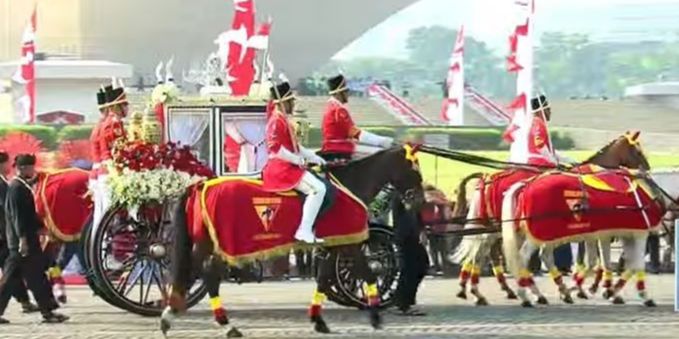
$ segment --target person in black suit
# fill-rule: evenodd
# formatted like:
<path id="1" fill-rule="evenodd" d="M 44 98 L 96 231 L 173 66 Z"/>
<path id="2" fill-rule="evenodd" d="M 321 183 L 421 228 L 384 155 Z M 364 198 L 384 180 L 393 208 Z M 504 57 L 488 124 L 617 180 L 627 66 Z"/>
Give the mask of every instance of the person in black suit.
<path id="1" fill-rule="evenodd" d="M 3 151 L 0 151 L 0 267 L 3 267 L 5 261 L 9 255 L 9 251 L 5 235 L 6 225 L 4 204 L 9 184 L 7 177 L 10 172 L 9 154 Z M 31 313 L 39 311 L 38 307 L 35 304 L 31 303 L 25 284 L 22 282 L 15 291 L 13 295 L 16 301 L 21 304 L 24 313 Z"/>
<path id="2" fill-rule="evenodd" d="M 396 244 L 401 248 L 400 259 L 401 273 L 396 293 L 396 303 L 400 315 L 411 316 L 423 316 L 427 314 L 413 307 L 416 303 L 416 296 L 419 286 L 426 274 L 430 265 L 427 251 L 420 239 L 424 226 L 418 212 L 406 209 L 399 197 L 394 197 L 392 201 L 392 213 L 395 232 Z"/>
<path id="3" fill-rule="evenodd" d="M 9 184 L 6 195 L 5 207 L 6 219 L 6 238 L 9 254 L 3 266 L 3 275 L 0 281 L 0 324 L 5 324 L 10 322 L 1 317 L 4 313 L 11 297 L 24 281 L 31 291 L 37 303 L 45 323 L 60 323 L 65 321 L 69 318 L 53 311 L 59 307 L 52 293 L 50 284 L 45 273 L 47 269 L 47 260 L 40 245 L 39 234 L 42 224 L 36 212 L 34 197 L 30 182 L 35 176 L 35 155 L 22 154 L 15 157 L 15 164 L 18 174 Z"/>

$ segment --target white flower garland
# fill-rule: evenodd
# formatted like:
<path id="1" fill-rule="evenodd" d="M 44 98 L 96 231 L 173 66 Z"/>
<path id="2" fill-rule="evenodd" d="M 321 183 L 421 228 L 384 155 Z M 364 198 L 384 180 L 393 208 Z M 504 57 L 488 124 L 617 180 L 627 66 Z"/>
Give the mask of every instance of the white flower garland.
<path id="1" fill-rule="evenodd" d="M 171 169 L 162 169 L 135 171 L 125 168 L 121 172 L 111 171 L 107 179 L 108 193 L 112 203 L 125 206 L 131 210 L 136 210 L 145 203 L 152 202 L 163 203 L 180 197 L 190 185 L 203 178 L 197 176 L 193 177 L 187 173 L 178 171 Z"/>

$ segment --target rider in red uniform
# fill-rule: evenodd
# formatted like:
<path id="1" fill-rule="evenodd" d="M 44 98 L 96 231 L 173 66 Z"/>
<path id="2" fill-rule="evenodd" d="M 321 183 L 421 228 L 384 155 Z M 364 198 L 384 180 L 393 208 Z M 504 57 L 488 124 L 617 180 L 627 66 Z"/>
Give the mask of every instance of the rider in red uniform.
<path id="1" fill-rule="evenodd" d="M 306 195 L 303 207 L 302 220 L 294 236 L 296 240 L 311 243 L 319 243 L 323 241 L 315 237 L 312 229 L 326 193 L 325 184 L 318 178 L 306 169 L 306 163 L 324 165 L 325 161 L 313 152 L 300 145 L 296 139 L 292 124 L 286 115 L 293 114 L 295 99 L 289 83 L 285 82 L 271 88 L 271 97 L 275 105 L 268 119 L 266 130 L 266 141 L 269 158 L 263 170 L 264 189 L 275 192 L 284 191 L 294 189 Z"/>
<path id="2" fill-rule="evenodd" d="M 104 119 L 105 119 L 107 112 L 107 105 L 106 95 L 104 89 L 100 89 L 97 93 L 97 101 L 99 110 L 101 115 L 99 119 L 95 125 L 91 133 L 90 140 L 90 144 L 93 162 L 92 167 L 90 174 L 90 187 L 93 183 L 97 177 L 98 171 L 100 167 L 101 158 L 99 144 L 100 128 Z"/>
<path id="3" fill-rule="evenodd" d="M 540 166 L 555 166 L 558 164 L 567 164 L 575 162 L 566 157 L 560 155 L 554 150 L 549 133 L 547 123 L 551 118 L 551 109 L 547 100 L 543 94 L 531 100 L 531 105 L 534 115 L 529 133 L 528 148 L 529 153 L 528 158 L 528 164 Z"/>
<path id="4" fill-rule="evenodd" d="M 325 159 L 330 160 L 350 160 L 357 150 L 357 143 L 373 147 L 386 148 L 391 146 L 393 142 L 393 138 L 383 137 L 360 129 L 356 127 L 347 107 L 349 95 L 345 77 L 341 75 L 328 79 L 329 93 L 331 97 L 328 102 L 322 121 L 322 148 L 320 152 Z M 368 153 L 370 150 L 361 150 Z"/>

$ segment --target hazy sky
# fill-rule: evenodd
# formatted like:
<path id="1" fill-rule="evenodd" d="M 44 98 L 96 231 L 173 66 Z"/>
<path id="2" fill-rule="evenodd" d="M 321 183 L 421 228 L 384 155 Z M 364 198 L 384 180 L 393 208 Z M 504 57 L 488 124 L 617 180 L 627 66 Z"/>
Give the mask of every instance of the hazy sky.
<path id="1" fill-rule="evenodd" d="M 512 5 L 515 0 L 421 0 L 393 16 L 373 29 L 338 53 L 334 58 L 343 59 L 364 56 L 389 56 L 399 58 L 405 58 L 405 40 L 410 29 L 421 26 L 438 25 L 457 27 L 464 23 L 467 34 L 484 41 L 495 49 L 504 51 L 506 43 L 512 24 Z M 538 34 L 547 31 L 581 32 L 590 34 L 596 40 L 644 40 L 670 37 L 679 30 L 679 0 L 536 0 L 536 29 Z"/>

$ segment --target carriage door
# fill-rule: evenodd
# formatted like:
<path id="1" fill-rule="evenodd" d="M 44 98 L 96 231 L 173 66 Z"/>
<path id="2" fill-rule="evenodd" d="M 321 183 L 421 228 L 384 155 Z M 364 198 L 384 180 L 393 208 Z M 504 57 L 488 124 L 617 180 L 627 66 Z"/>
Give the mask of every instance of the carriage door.
<path id="1" fill-rule="evenodd" d="M 218 158 L 220 175 L 228 172 L 233 173 L 251 173 L 261 171 L 268 158 L 265 141 L 266 117 L 266 105 L 253 105 L 219 106 L 219 119 L 217 135 L 221 136 L 219 142 L 222 153 Z"/>

